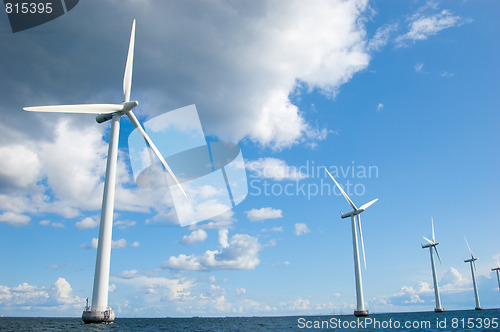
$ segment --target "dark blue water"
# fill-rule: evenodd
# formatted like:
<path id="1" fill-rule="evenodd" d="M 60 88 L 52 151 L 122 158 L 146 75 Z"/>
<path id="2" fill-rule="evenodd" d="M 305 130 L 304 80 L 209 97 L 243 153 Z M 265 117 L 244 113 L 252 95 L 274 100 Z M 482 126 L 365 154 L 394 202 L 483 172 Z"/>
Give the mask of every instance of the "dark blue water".
<path id="1" fill-rule="evenodd" d="M 84 325 L 80 318 L 0 318 L 0 331 L 96 331 L 100 332 L 115 331 L 302 331 L 313 330 L 336 331 L 342 330 L 365 331 L 408 330 L 439 331 L 493 331 L 500 330 L 500 309 L 490 309 L 481 311 L 449 311 L 438 314 L 431 312 L 406 313 L 373 314 L 366 318 L 357 318 L 351 315 L 314 316 L 274 317 L 239 317 L 217 318 L 117 318 L 113 324 L 105 325 Z"/>

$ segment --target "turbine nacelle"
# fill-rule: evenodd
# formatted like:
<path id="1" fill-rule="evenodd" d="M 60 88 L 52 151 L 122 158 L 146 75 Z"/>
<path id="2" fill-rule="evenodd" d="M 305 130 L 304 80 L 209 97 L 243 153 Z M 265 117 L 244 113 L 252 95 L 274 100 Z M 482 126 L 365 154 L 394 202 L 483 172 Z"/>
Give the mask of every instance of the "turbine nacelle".
<path id="1" fill-rule="evenodd" d="M 344 219 L 352 216 L 353 217 L 359 214 L 364 211 L 364 209 L 360 210 L 354 210 L 350 212 L 346 213 L 345 214 L 341 212 L 340 214 L 342 219 Z"/>
<path id="2" fill-rule="evenodd" d="M 439 242 L 434 242 L 430 243 L 421 245 L 423 249 L 424 248 L 434 247 L 440 244 L 439 243 Z"/>
<path id="3" fill-rule="evenodd" d="M 463 261 L 467 263 L 468 262 L 473 262 L 479 259 L 475 257 L 473 257 L 471 258 Z"/>
<path id="4" fill-rule="evenodd" d="M 360 214 L 366 210 L 366 209 L 377 201 L 378 201 L 378 198 L 377 198 L 361 206 L 359 209 L 355 207 L 355 206 L 353 203 L 354 210 L 345 214 L 341 213 L 341 218 L 347 218 L 352 216 L 353 217 Z"/>
<path id="5" fill-rule="evenodd" d="M 110 113 L 101 113 L 96 116 L 96 120 L 98 123 L 102 123 L 112 119 L 113 115 L 118 114 L 122 115 L 130 111 L 138 105 L 138 101 L 130 101 L 126 102 L 122 102 L 122 109 L 116 112 Z"/>

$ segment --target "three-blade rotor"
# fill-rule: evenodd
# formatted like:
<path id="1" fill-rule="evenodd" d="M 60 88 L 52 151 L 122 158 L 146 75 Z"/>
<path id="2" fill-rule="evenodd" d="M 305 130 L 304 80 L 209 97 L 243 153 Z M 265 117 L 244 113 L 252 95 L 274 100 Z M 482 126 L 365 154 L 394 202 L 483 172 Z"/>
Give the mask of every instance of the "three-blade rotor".
<path id="1" fill-rule="evenodd" d="M 471 256 L 471 259 L 464 260 L 464 262 L 472 262 L 473 266 L 474 266 L 474 270 L 476 270 L 476 266 L 475 262 L 478 258 L 474 256 L 469 245 L 467 240 L 465 236 L 464 237 L 464 238 L 466 242 L 469 252 Z"/>
<path id="2" fill-rule="evenodd" d="M 433 247 L 440 262 L 441 266 L 443 266 L 440 256 L 438 251 L 437 246 L 440 243 L 435 241 L 435 235 L 433 219 L 431 216 L 432 232 L 432 241 L 425 237 L 422 237 L 430 244 L 425 246 L 423 245 L 422 247 L 424 248 L 429 247 Z"/>
<path id="3" fill-rule="evenodd" d="M 366 209 L 377 201 L 378 201 L 378 198 L 371 201 L 363 205 L 359 208 L 357 208 L 353 201 L 349 197 L 347 194 L 335 179 L 329 171 L 325 167 L 325 170 L 330 177 L 334 182 L 344 197 L 353 209 L 351 212 L 343 214 L 341 212 L 341 218 L 353 217 L 356 216 L 357 225 L 359 230 L 363 257 L 364 267 L 366 271 L 366 263 L 364 243 L 361 224 L 360 215 Z"/>
<path id="4" fill-rule="evenodd" d="M 136 21 L 133 22 L 125 70 L 123 82 L 123 91 L 124 95 L 122 104 L 91 104 L 69 105 L 42 106 L 28 107 L 22 108 L 27 111 L 42 112 L 86 113 L 98 114 L 96 120 L 100 123 L 109 120 L 115 115 L 121 115 L 126 114 L 131 121 L 145 140 L 147 144 L 158 158 L 167 171 L 173 179 L 185 197 L 187 196 L 179 181 L 157 148 L 135 116 L 132 109 L 138 105 L 137 101 L 130 101 L 131 86 L 132 82 L 133 62 L 135 42 L 135 31 Z"/>

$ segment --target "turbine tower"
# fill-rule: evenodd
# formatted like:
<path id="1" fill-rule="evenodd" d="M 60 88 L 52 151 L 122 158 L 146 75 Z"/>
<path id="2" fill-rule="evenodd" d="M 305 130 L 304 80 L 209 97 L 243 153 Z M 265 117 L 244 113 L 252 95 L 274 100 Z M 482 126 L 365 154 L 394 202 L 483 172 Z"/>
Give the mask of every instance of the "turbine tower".
<path id="1" fill-rule="evenodd" d="M 364 307 L 364 303 L 362 282 L 359 255 L 358 250 L 357 227 L 356 229 L 355 216 L 356 218 L 359 229 L 364 265 L 366 271 L 366 265 L 365 252 L 362 231 L 360 218 L 360 214 L 379 199 L 377 198 L 359 207 L 358 209 L 327 169 L 325 168 L 326 171 L 338 187 L 342 194 L 353 209 L 353 211 L 343 214 L 341 213 L 341 219 L 351 217 L 352 234 L 353 242 L 354 264 L 357 302 L 357 306 L 354 312 L 354 316 L 368 316 L 368 311 Z"/>
<path id="2" fill-rule="evenodd" d="M 466 238 L 464 237 L 466 242 L 470 253 L 471 254 L 471 258 L 463 261 L 470 264 L 471 270 L 473 283 L 475 296 L 476 305 L 475 310 L 482 310 L 482 308 L 480 305 L 476 279 L 475 273 L 476 271 L 476 266 L 475 262 L 478 258 L 473 256 L 472 252 Z"/>
<path id="3" fill-rule="evenodd" d="M 500 267 L 500 263 L 497 258 L 497 266 L 498 267 L 490 269 L 493 271 L 496 271 L 497 279 L 499 287 L 499 292 L 500 290 L 500 277 L 499 273 Z"/>
<path id="4" fill-rule="evenodd" d="M 436 312 L 445 312 L 441 305 L 441 303 L 438 284 L 437 277 L 435 269 L 433 250 L 434 249 L 439 260 L 441 264 L 442 264 L 437 248 L 438 242 L 435 241 L 435 236 L 433 220 L 431 217 L 432 229 L 432 241 L 424 237 L 423 238 L 429 243 L 422 245 L 422 248 L 430 248 L 430 255 L 432 272 L 433 278 L 435 297 L 436 307 L 434 310 Z"/>
<path id="5" fill-rule="evenodd" d="M 97 114 L 96 121 L 101 123 L 112 119 L 110 135 L 101 214 L 93 290 L 92 303 L 91 307 L 86 306 L 85 310 L 82 315 L 82 320 L 86 323 L 111 323 L 115 317 L 113 310 L 108 305 L 108 295 L 113 216 L 117 165 L 118 142 L 121 116 L 126 114 L 163 165 L 185 196 L 186 195 L 178 180 L 167 163 L 150 138 L 144 130 L 131 109 L 138 105 L 138 101 L 130 101 L 135 35 L 135 19 L 133 22 L 123 82 L 123 91 L 124 97 L 122 104 L 91 104 L 47 106 L 25 107 L 25 111 L 44 112 L 86 113 Z"/>

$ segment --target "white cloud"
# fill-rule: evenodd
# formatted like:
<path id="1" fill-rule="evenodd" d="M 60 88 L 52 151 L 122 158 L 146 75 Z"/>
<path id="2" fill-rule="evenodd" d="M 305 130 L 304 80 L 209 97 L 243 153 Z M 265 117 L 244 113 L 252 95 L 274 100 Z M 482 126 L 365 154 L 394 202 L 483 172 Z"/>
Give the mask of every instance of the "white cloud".
<path id="1" fill-rule="evenodd" d="M 56 298 L 58 302 L 62 303 L 67 304 L 81 305 L 81 299 L 72 295 L 72 289 L 70 284 L 63 278 L 58 278 L 54 285 L 54 289 L 56 294 Z"/>
<path id="2" fill-rule="evenodd" d="M 23 308 L 29 307 L 31 309 L 48 309 L 56 311 L 60 311 L 72 308 L 73 309 L 80 308 L 83 303 L 83 300 L 77 296 L 73 295 L 71 286 L 66 279 L 60 277 L 53 285 L 46 287 L 40 287 L 26 283 L 24 283 L 12 288 L 0 285 L 0 307 L 4 310 L 7 308 L 12 309 L 12 307 Z"/>
<path id="3" fill-rule="evenodd" d="M 455 75 L 454 73 L 446 72 L 448 71 L 444 71 L 439 75 L 442 77 L 454 77 Z"/>
<path id="4" fill-rule="evenodd" d="M 245 295 L 246 293 L 246 289 L 244 288 L 237 288 L 236 291 L 236 295 L 238 296 Z"/>
<path id="5" fill-rule="evenodd" d="M 447 269 L 442 277 L 439 281 L 439 288 L 443 293 L 450 292 L 459 292 L 470 288 L 471 282 L 469 279 L 462 276 L 458 270 L 453 267 L 449 267 L 451 268 Z"/>
<path id="6" fill-rule="evenodd" d="M 126 247 L 127 245 L 127 241 L 124 239 L 118 239 L 120 240 L 112 241 L 112 246 L 111 244 L 112 249 L 121 249 Z"/>
<path id="7" fill-rule="evenodd" d="M 260 231 L 265 232 L 283 232 L 283 227 L 281 226 L 277 227 L 275 227 L 268 229 L 263 229 Z"/>
<path id="8" fill-rule="evenodd" d="M 252 209 L 248 211 L 245 211 L 245 215 L 246 214 L 248 219 L 253 222 L 256 221 L 260 221 L 268 219 L 274 219 L 281 218 L 283 217 L 282 210 L 280 209 L 274 209 L 270 207 L 263 207 L 265 208 L 257 209 Z"/>
<path id="9" fill-rule="evenodd" d="M 439 32 L 445 29 L 462 25 L 471 22 L 471 19 L 464 19 L 459 16 L 454 16 L 450 10 L 442 10 L 436 14 L 437 5 L 433 2 L 429 2 L 421 8 L 413 15 L 409 19 L 408 27 L 409 31 L 407 33 L 396 38 L 397 46 L 404 46 L 406 41 L 411 41 L 424 40 L 431 36 L 435 35 Z"/>
<path id="10" fill-rule="evenodd" d="M 112 292 L 116 291 L 117 287 L 115 284 L 110 284 L 108 290 L 109 293 L 114 293 Z"/>
<path id="11" fill-rule="evenodd" d="M 134 221 L 128 221 L 118 220 L 116 221 L 112 224 L 120 229 L 127 229 L 136 225 L 136 222 Z"/>
<path id="12" fill-rule="evenodd" d="M 219 215 L 211 219 L 211 221 L 204 223 L 193 224 L 188 227 L 191 229 L 224 229 L 230 227 L 236 220 L 234 217 L 234 211 L 231 209 L 222 214 Z"/>
<path id="13" fill-rule="evenodd" d="M 202 120 L 208 133 L 233 141 L 248 137 L 261 145 L 279 149 L 288 147 L 303 141 L 318 139 L 310 136 L 313 126 L 306 121 L 303 113 L 294 105 L 290 103 L 289 96 L 297 88 L 298 82 L 302 82 L 304 89 L 317 89 L 329 96 L 335 96 L 340 85 L 350 80 L 353 75 L 367 66 L 370 58 L 366 50 L 365 29 L 360 19 L 367 7 L 367 0 L 343 1 L 314 1 L 314 3 L 293 0 L 284 2 L 262 2 L 249 7 L 239 3 L 218 1 L 198 9 L 208 14 L 194 18 L 191 8 L 186 5 L 176 6 L 175 17 L 159 13 L 173 12 L 168 3 L 154 12 L 136 13 L 138 20 L 150 20 L 152 26 L 162 25 L 162 21 L 174 22 L 182 19 L 190 22 L 189 29 L 175 35 L 164 29 L 143 30 L 143 45 L 155 48 L 154 57 L 144 60 L 155 64 L 154 69 L 150 66 L 145 67 L 157 76 L 168 68 L 172 78 L 180 76 L 190 89 L 170 89 L 170 96 L 162 93 L 170 83 L 151 80 L 149 101 L 145 101 L 145 109 L 152 110 L 157 109 L 168 100 L 178 105 L 183 100 L 195 100 L 200 107 Z M 180 43 L 175 56 L 158 49 L 159 45 L 168 44 L 171 39 L 188 40 L 193 40 L 190 44 Z M 176 58 L 188 54 L 179 66 L 171 67 L 172 63 L 180 63 Z M 157 54 L 162 54 L 162 61 L 158 64 Z M 217 77 L 216 81 L 204 78 Z M 204 73 L 202 80 L 199 73 Z"/>
<path id="14" fill-rule="evenodd" d="M 120 239 L 115 241 L 114 242 L 113 240 L 111 245 L 112 249 L 121 249 L 127 247 L 128 243 L 125 239 Z M 92 238 L 90 245 L 88 244 L 82 244 L 79 248 L 86 249 L 97 249 L 98 243 L 98 238 Z M 139 246 L 139 242 L 135 242 L 129 246 L 133 247 L 137 247 Z"/>
<path id="15" fill-rule="evenodd" d="M 183 236 L 182 240 L 181 241 L 182 244 L 189 245 L 206 240 L 207 236 L 207 234 L 204 230 L 200 229 L 191 232 L 191 234 Z"/>
<path id="16" fill-rule="evenodd" d="M 381 103 L 380 102 L 377 106 L 377 111 L 381 111 L 384 107 L 385 106 Z"/>
<path id="17" fill-rule="evenodd" d="M 382 49 L 389 41 L 391 34 L 395 32 L 397 29 L 398 25 L 396 24 L 388 24 L 382 26 L 378 28 L 373 38 L 369 40 L 368 44 L 367 45 L 367 49 L 371 51 L 378 51 Z"/>
<path id="18" fill-rule="evenodd" d="M 259 158 L 258 160 L 250 161 L 245 161 L 245 167 L 249 170 L 253 172 L 255 177 L 268 178 L 272 179 L 276 181 L 289 180 L 300 180 L 307 177 L 307 175 L 303 173 L 298 169 L 296 167 L 287 165 L 285 161 L 279 159 L 273 158 Z"/>
<path id="19" fill-rule="evenodd" d="M 31 218 L 25 215 L 16 213 L 15 212 L 7 211 L 9 212 L 5 212 L 0 215 L 0 222 L 4 222 L 11 225 L 18 226 L 24 226 L 28 224 L 30 222 Z"/>
<path id="20" fill-rule="evenodd" d="M 306 299 L 298 298 L 297 299 L 288 301 L 286 302 L 282 302 L 280 303 L 280 307 L 286 310 L 293 311 L 301 311 L 308 310 L 310 306 L 310 300 Z"/>
<path id="21" fill-rule="evenodd" d="M 390 296 L 382 299 L 384 304 L 390 303 L 394 305 L 401 305 L 408 306 L 424 304 L 434 301 L 434 289 L 432 283 L 422 281 L 418 281 L 414 286 L 403 286 L 401 289 Z M 442 295 L 449 294 L 456 296 L 457 293 L 461 293 L 465 291 L 469 292 L 471 288 L 471 281 L 463 277 L 456 268 L 452 267 L 446 270 L 442 277 L 438 281 L 440 291 Z"/>
<path id="22" fill-rule="evenodd" d="M 220 244 L 222 248 L 226 248 L 229 246 L 228 239 L 228 229 L 220 229 L 218 233 L 219 237 L 219 244 Z"/>
<path id="23" fill-rule="evenodd" d="M 20 145 L 9 145 L 5 146 L 0 146 L 0 154 L 3 158 L 0 158 L 0 184 L 4 184 L 16 187 L 17 188 L 25 188 L 35 185 L 41 171 L 41 164 L 36 153 L 27 147 Z"/>
<path id="24" fill-rule="evenodd" d="M 51 226 L 55 228 L 64 228 L 64 224 L 56 222 L 53 222 L 49 220 L 43 220 L 39 222 L 40 225 L 45 226 Z"/>
<path id="25" fill-rule="evenodd" d="M 420 297 L 425 294 L 429 294 L 433 293 L 433 289 L 431 288 L 430 284 L 425 282 L 419 281 L 416 287 L 408 286 L 403 287 L 397 292 L 390 297 L 390 301 L 396 304 L 417 304 L 426 302 Z"/>
<path id="26" fill-rule="evenodd" d="M 107 144 L 103 139 L 103 127 L 84 121 L 71 121 L 63 116 L 50 123 L 51 129 L 50 139 L 34 141 L 25 140 L 22 149 L 15 145 L 11 148 L 0 147 L 7 154 L 16 152 L 23 162 L 33 162 L 33 166 L 26 165 L 19 167 L 17 158 L 2 161 L 7 179 L 15 176 L 11 170 L 19 169 L 29 175 L 21 182 L 17 183 L 0 178 L 0 221 L 19 226 L 27 225 L 30 220 L 29 214 L 55 213 L 67 218 L 75 218 L 84 211 L 95 211 L 101 208 L 104 172 L 106 164 Z M 171 204 L 170 200 L 142 191 L 129 185 L 133 180 L 124 161 L 124 157 L 120 151 L 118 161 L 118 169 L 115 205 L 116 209 L 146 212 L 153 208 L 160 210 L 164 207 L 169 208 Z M 96 225 L 89 219 L 78 222 L 75 226 L 81 229 Z M 26 167 L 35 167 L 37 170 L 27 170 Z"/>
<path id="27" fill-rule="evenodd" d="M 139 272 L 134 270 L 135 271 L 124 271 L 116 276 L 110 278 L 113 282 L 126 285 L 137 289 L 148 297 L 157 297 L 157 301 L 161 301 L 165 298 L 169 300 L 177 300 L 189 298 L 191 294 L 189 290 L 193 285 L 193 282 L 188 280 L 182 279 L 158 277 L 153 277 L 144 275 Z"/>
<path id="28" fill-rule="evenodd" d="M 304 223 L 296 223 L 295 226 L 295 234 L 298 236 L 311 232 L 307 225 Z"/>
<path id="29" fill-rule="evenodd" d="M 94 218 L 87 217 L 80 221 L 75 223 L 75 227 L 79 229 L 88 229 L 97 227 L 99 224 L 99 222 L 98 221 L 93 219 Z"/>
<path id="30" fill-rule="evenodd" d="M 260 262 L 258 255 L 261 248 L 257 238 L 244 234 L 237 234 L 232 236 L 227 246 L 219 250 L 207 250 L 202 256 L 192 255 L 186 255 L 182 254 L 178 256 L 171 256 L 161 267 L 178 270 L 212 270 L 235 269 L 239 270 L 244 269 L 254 269 Z"/>
<path id="31" fill-rule="evenodd" d="M 420 62 L 419 62 L 415 64 L 414 68 L 415 72 L 423 72 L 424 64 Z"/>

